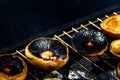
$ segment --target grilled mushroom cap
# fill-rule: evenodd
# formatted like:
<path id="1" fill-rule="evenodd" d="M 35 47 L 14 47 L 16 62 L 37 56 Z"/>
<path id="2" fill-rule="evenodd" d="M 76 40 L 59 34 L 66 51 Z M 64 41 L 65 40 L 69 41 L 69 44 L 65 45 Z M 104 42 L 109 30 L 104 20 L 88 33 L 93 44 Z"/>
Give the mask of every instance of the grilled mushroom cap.
<path id="1" fill-rule="evenodd" d="M 86 56 L 97 56 L 102 54 L 106 51 L 108 43 L 106 38 L 103 33 L 102 33 L 98 31 L 93 30 L 89 30 L 81 29 L 81 30 L 73 35 L 72 40 L 72 45 L 81 53 Z"/>
<path id="2" fill-rule="evenodd" d="M 104 20 L 103 21 L 100 25 L 102 30 L 105 34 L 114 38 L 120 38 L 120 14 L 116 15 L 114 15 L 109 17 Z"/>
<path id="3" fill-rule="evenodd" d="M 113 40 L 110 45 L 110 51 L 115 57 L 120 59 L 120 39 L 116 39 L 118 40 Z"/>
<path id="4" fill-rule="evenodd" d="M 42 37 L 43 38 L 39 38 L 34 40 L 27 45 L 25 49 L 25 56 L 26 56 L 28 61 L 33 65 L 42 69 L 47 70 L 52 70 L 59 69 L 64 66 L 67 62 L 69 58 L 69 54 L 67 46 L 64 45 L 57 40 L 56 40 L 52 38 L 48 38 Z"/>
<path id="5" fill-rule="evenodd" d="M 120 63 L 119 63 L 116 70 L 117 75 L 120 79 Z"/>
<path id="6" fill-rule="evenodd" d="M 27 72 L 27 66 L 23 59 L 16 55 L 6 54 L 2 54 L 4 55 L 0 55 L 0 80 L 24 80 L 26 78 Z"/>

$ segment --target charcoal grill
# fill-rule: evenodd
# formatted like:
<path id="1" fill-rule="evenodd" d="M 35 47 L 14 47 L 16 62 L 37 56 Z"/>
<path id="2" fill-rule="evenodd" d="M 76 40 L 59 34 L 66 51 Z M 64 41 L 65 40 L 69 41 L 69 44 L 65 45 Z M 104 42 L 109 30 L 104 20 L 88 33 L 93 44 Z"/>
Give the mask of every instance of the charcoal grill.
<path id="1" fill-rule="evenodd" d="M 119 79 L 116 74 L 116 68 L 119 62 L 117 60 L 113 59 L 110 52 L 109 51 L 109 47 L 108 49 L 103 55 L 96 57 L 87 57 L 79 54 L 76 49 L 72 46 L 71 41 L 72 35 L 76 32 L 83 28 L 86 29 L 92 29 L 96 30 L 101 31 L 100 24 L 104 19 L 112 15 L 118 15 L 120 12 L 120 6 L 119 4 L 115 4 L 117 5 L 114 5 L 105 9 L 90 15 L 81 19 L 79 19 L 75 21 L 65 25 L 63 25 L 61 29 L 57 30 L 53 29 L 56 31 L 49 35 L 44 35 L 47 36 L 52 37 L 57 39 L 61 42 L 68 46 L 70 51 L 70 58 L 68 63 L 61 69 L 56 71 L 56 70 L 51 72 L 43 71 L 39 69 L 36 68 L 28 63 L 25 56 L 24 55 L 24 51 L 25 45 L 23 44 L 26 44 L 34 38 L 40 37 L 40 35 L 38 35 L 35 37 L 30 38 L 27 42 L 27 39 L 22 45 L 17 44 L 20 46 L 15 45 L 14 49 L 12 48 L 8 49 L 10 50 L 3 51 L 5 52 L 9 52 L 12 54 L 16 54 L 20 56 L 25 60 L 28 65 L 29 71 L 26 80 L 41 80 L 46 77 L 57 77 L 62 79 L 63 80 L 99 80 L 119 80 Z M 107 37 L 110 43 L 113 39 L 107 36 Z M 11 51 L 16 51 L 12 53 Z"/>

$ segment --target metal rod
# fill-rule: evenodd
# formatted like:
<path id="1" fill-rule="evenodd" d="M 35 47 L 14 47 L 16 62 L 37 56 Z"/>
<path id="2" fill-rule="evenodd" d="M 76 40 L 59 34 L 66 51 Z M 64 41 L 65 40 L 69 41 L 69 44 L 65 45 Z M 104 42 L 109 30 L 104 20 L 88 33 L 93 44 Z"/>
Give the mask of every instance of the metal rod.
<path id="1" fill-rule="evenodd" d="M 84 25 L 81 24 L 81 28 L 82 27 L 87 30 L 89 29 Z"/>
<path id="2" fill-rule="evenodd" d="M 74 28 L 71 29 L 74 30 L 76 32 L 78 32 L 78 30 Z"/>
<path id="3" fill-rule="evenodd" d="M 89 23 L 98 29 L 101 30 L 101 28 L 97 26 L 97 25 L 90 21 L 89 22 Z"/>
<path id="4" fill-rule="evenodd" d="M 27 59 L 20 51 L 16 50 L 16 54 L 17 53 L 21 56 L 27 60 Z"/>
<path id="5" fill-rule="evenodd" d="M 107 18 L 110 16 L 106 15 L 104 16 Z"/>
<path id="6" fill-rule="evenodd" d="M 114 15 L 119 15 L 115 12 L 113 12 Z"/>
<path id="7" fill-rule="evenodd" d="M 98 18 L 96 19 L 101 22 L 102 22 L 102 19 Z"/>
<path id="8" fill-rule="evenodd" d="M 40 80 L 38 78 L 34 76 L 31 72 L 28 72 L 30 76 L 31 75 L 35 80 Z"/>
<path id="9" fill-rule="evenodd" d="M 64 31 L 62 32 L 65 34 L 70 38 L 71 38 L 73 37 L 66 32 Z"/>

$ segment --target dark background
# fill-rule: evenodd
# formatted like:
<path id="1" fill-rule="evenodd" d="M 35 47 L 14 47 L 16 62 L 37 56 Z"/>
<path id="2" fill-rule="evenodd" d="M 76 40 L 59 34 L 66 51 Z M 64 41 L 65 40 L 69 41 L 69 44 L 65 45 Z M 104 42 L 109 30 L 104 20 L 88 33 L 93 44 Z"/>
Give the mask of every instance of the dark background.
<path id="1" fill-rule="evenodd" d="M 14 43 L 20 42 L 20 41 L 35 35 L 46 31 L 53 28 L 60 26 L 64 24 L 69 23 L 77 19 L 88 15 L 110 6 L 119 2 L 119 0 L 0 0 L 0 48 L 5 47 Z"/>

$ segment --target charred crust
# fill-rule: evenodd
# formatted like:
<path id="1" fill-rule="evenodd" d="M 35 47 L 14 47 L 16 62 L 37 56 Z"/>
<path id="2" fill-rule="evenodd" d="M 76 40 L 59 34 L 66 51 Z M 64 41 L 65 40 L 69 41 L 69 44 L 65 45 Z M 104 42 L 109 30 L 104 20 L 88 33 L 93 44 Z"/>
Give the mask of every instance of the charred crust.
<path id="1" fill-rule="evenodd" d="M 73 35 L 72 39 L 72 43 L 73 45 L 78 51 L 79 52 L 86 55 L 89 54 L 87 55 L 92 54 L 96 53 L 96 54 L 100 52 L 101 50 L 106 49 L 106 48 L 108 44 L 107 39 L 104 35 L 104 34 L 98 31 L 93 30 L 89 30 L 81 29 L 81 30 Z M 92 46 L 85 45 L 89 43 L 90 41 L 92 44 Z"/>

